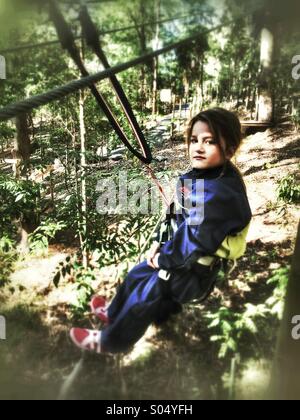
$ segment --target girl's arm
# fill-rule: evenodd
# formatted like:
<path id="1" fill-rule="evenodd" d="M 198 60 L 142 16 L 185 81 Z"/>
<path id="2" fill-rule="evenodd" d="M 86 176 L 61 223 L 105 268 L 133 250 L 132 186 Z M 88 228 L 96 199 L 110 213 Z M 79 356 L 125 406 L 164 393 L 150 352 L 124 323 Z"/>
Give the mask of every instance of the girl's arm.
<path id="1" fill-rule="evenodd" d="M 183 268 L 188 268 L 202 256 L 207 255 L 213 255 L 220 246 L 227 235 L 241 231 L 251 221 L 251 210 L 246 196 L 237 183 L 214 180 L 205 180 L 204 189 L 204 203 L 202 203 L 202 209 L 201 218 L 199 215 L 199 209 L 191 209 L 187 218 L 179 227 L 172 240 L 168 241 L 160 250 L 160 254 L 157 261 L 160 269 L 169 270 Z"/>

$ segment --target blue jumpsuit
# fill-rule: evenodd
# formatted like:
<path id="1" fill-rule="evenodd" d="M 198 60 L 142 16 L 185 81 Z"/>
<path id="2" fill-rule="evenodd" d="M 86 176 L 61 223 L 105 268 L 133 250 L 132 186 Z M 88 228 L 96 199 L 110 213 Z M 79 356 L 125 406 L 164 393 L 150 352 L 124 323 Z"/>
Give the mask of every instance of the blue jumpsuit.
<path id="1" fill-rule="evenodd" d="M 219 272 L 224 262 L 219 256 L 211 266 L 201 265 L 197 261 L 200 257 L 214 254 L 222 243 L 227 235 L 233 235 L 244 229 L 250 222 L 252 215 L 245 189 L 239 176 L 232 166 L 228 164 L 224 173 L 220 178 L 224 166 L 200 170 L 194 169 L 180 177 L 177 189 L 177 199 L 184 203 L 184 209 L 177 210 L 175 216 L 177 229 L 172 236 L 160 249 L 159 269 L 154 269 L 147 265 L 146 261 L 134 267 L 128 274 L 108 309 L 110 324 L 102 332 L 101 342 L 103 350 L 112 353 L 126 352 L 142 337 L 151 323 L 162 323 L 172 314 L 180 311 L 181 305 L 196 299 L 203 300 L 210 294 L 214 287 Z M 159 277 L 160 269 L 166 269 L 170 276 L 167 282 Z M 203 202 L 202 206 L 197 207 L 197 202 Z M 196 186 L 201 181 L 202 189 Z"/>

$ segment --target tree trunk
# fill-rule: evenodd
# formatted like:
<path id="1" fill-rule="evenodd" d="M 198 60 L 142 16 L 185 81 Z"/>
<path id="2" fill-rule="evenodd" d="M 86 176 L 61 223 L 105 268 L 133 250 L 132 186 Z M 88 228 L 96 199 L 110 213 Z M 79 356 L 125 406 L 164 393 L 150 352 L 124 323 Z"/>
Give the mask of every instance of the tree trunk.
<path id="1" fill-rule="evenodd" d="M 277 350 L 274 365 L 272 384 L 273 398 L 279 400 L 300 400 L 300 330 L 299 326 L 300 322 L 300 284 L 299 280 L 300 272 L 300 223 L 299 223 L 295 249 L 292 262 L 292 266 L 287 291 L 284 315 L 280 329 Z"/>
<path id="2" fill-rule="evenodd" d="M 139 8 L 137 12 L 139 14 L 135 14 L 130 11 L 130 16 L 132 20 L 136 26 L 136 29 L 139 41 L 140 47 L 140 55 L 145 55 L 147 51 L 146 30 L 144 25 L 146 22 L 145 8 L 144 1 L 140 0 Z M 140 104 L 141 110 L 144 111 L 146 104 L 147 93 L 147 89 L 146 76 L 147 72 L 146 68 L 149 63 L 145 63 L 141 65 L 140 90 L 139 88 Z M 149 61 L 152 63 L 152 60 Z"/>
<path id="3" fill-rule="evenodd" d="M 74 152 L 73 164 L 74 166 L 75 185 L 76 197 L 77 219 L 77 228 L 79 233 L 80 243 L 81 247 L 83 241 L 81 235 L 80 237 L 81 227 L 81 223 L 82 217 L 81 213 L 82 209 L 81 202 L 81 194 L 79 182 L 79 176 L 80 174 L 78 170 L 78 163 L 76 153 L 77 149 L 76 140 L 76 133 L 72 138 L 72 144 Z"/>
<path id="4" fill-rule="evenodd" d="M 184 70 L 183 78 L 184 94 L 185 97 L 189 97 L 190 84 L 186 73 Z"/>
<path id="5" fill-rule="evenodd" d="M 201 64 L 200 79 L 200 83 L 201 97 L 201 101 L 199 105 L 199 110 L 203 107 L 204 101 L 204 53 L 201 58 Z"/>
<path id="6" fill-rule="evenodd" d="M 28 168 L 31 150 L 30 134 L 29 127 L 28 114 L 22 114 L 16 118 L 16 138 L 14 148 L 12 151 L 13 158 L 15 161 L 13 168 L 15 178 L 18 179 L 22 177 L 28 175 Z M 19 246 L 20 252 L 26 254 L 29 250 L 28 237 L 36 228 L 36 215 L 23 215 L 20 222 L 20 241 Z"/>
<path id="7" fill-rule="evenodd" d="M 261 48 L 260 61 L 261 71 L 260 71 L 258 87 L 259 88 L 258 101 L 258 120 L 262 122 L 269 122 L 273 120 L 274 112 L 274 104 L 271 89 L 271 85 L 270 80 L 272 68 L 274 52 L 274 34 L 266 27 L 261 30 Z"/>
<path id="8" fill-rule="evenodd" d="M 181 121 L 182 117 L 182 107 L 183 101 L 182 97 L 180 97 L 179 106 L 179 118 Z"/>
<path id="9" fill-rule="evenodd" d="M 22 114 L 16 118 L 16 131 L 17 133 L 14 148 L 12 151 L 13 159 L 16 159 L 15 168 L 14 166 L 15 177 L 18 178 L 27 174 L 31 150 L 30 135 L 28 118 L 27 114 Z"/>
<path id="10" fill-rule="evenodd" d="M 80 111 L 79 117 L 80 121 L 80 128 L 81 150 L 81 210 L 82 218 L 81 241 L 81 247 L 83 259 L 83 265 L 86 269 L 89 265 L 89 254 L 87 246 L 87 234 L 88 236 L 87 227 L 87 202 L 86 179 L 86 133 L 84 117 L 84 92 L 80 91 L 79 111 Z"/>
<path id="11" fill-rule="evenodd" d="M 85 94 L 84 90 L 80 90 L 79 95 L 79 117 L 80 139 L 80 189 L 79 206 L 78 212 L 79 216 L 79 234 L 81 251 L 83 260 L 82 262 L 84 267 L 87 268 L 89 267 L 89 252 L 87 244 L 88 235 L 87 214 L 87 196 L 86 173 L 86 131 L 84 115 Z M 84 40 L 82 37 L 81 42 L 81 55 L 83 62 L 85 58 L 85 47 Z"/>
<path id="12" fill-rule="evenodd" d="M 171 145 L 173 145 L 174 135 L 175 126 L 175 122 L 176 108 L 176 96 L 174 93 L 172 96 L 172 115 L 170 131 L 170 135 Z"/>
<path id="13" fill-rule="evenodd" d="M 154 60 L 153 66 L 154 70 L 153 75 L 153 83 L 152 104 L 152 118 L 156 120 L 158 107 L 157 108 L 158 90 L 158 77 L 159 61 L 159 57 L 155 57 Z M 156 51 L 159 47 L 159 42 L 160 26 L 158 22 L 156 26 L 155 45 L 155 49 Z M 157 23 L 160 19 L 161 3 L 161 0 L 156 0 L 156 15 Z"/>

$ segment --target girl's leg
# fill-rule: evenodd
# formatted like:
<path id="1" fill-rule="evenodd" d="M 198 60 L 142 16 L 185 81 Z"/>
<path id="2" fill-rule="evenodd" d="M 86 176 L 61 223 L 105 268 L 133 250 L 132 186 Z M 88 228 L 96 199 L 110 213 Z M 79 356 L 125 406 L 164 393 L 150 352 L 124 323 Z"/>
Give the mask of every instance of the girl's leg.
<path id="1" fill-rule="evenodd" d="M 117 293 L 108 309 L 108 316 L 111 321 L 113 321 L 121 310 L 127 299 L 132 292 L 139 283 L 144 280 L 149 278 L 155 271 L 154 269 L 149 266 L 146 261 L 134 267 L 127 275 L 124 281 L 118 288 Z"/>
<path id="2" fill-rule="evenodd" d="M 141 279 L 139 273 L 136 278 L 134 269 L 128 276 L 127 280 L 128 286 L 125 292 L 128 292 L 126 301 L 123 304 L 121 309 L 107 328 L 102 331 L 101 340 L 101 347 L 106 351 L 112 353 L 124 352 L 128 350 L 143 336 L 150 324 L 154 322 L 160 309 L 161 303 L 163 298 L 158 277 L 158 270 L 153 270 L 147 278 Z M 130 287 L 133 283 L 136 286 Z"/>
<path id="3" fill-rule="evenodd" d="M 158 277 L 158 270 L 155 270 L 148 266 L 147 261 L 131 269 L 123 283 L 120 287 L 108 310 L 109 326 L 101 332 L 77 328 L 73 328 L 70 333 L 72 341 L 79 347 L 86 350 L 93 350 L 99 352 L 106 352 L 115 353 L 127 351 L 132 346 L 139 340 L 153 320 L 157 311 L 154 297 L 159 295 L 159 289 L 155 287 Z"/>
<path id="4" fill-rule="evenodd" d="M 125 352 L 131 348 L 145 333 L 149 325 L 156 321 L 161 312 L 165 318 L 175 310 L 170 303 L 186 303 L 194 299 L 204 300 L 212 290 L 215 284 L 218 273 L 221 267 L 220 261 L 215 265 L 211 270 L 209 267 L 201 266 L 189 271 L 184 271 L 173 273 L 169 281 L 166 282 L 158 278 L 158 270 L 153 270 L 144 263 L 131 270 L 112 304 L 111 312 L 115 315 L 110 325 L 101 332 L 101 344 L 101 351 L 113 353 Z M 94 347 L 94 341 L 98 338 L 92 335 L 98 332 L 90 332 L 84 331 L 84 334 L 88 334 L 92 339 Z M 73 340 L 78 346 L 78 340 Z M 83 336 L 83 341 L 87 338 Z"/>
<path id="5" fill-rule="evenodd" d="M 195 299 L 204 300 L 211 292 L 215 284 L 217 276 L 221 266 L 219 260 L 212 269 L 204 266 L 199 266 L 192 270 L 173 273 L 169 281 L 166 282 L 158 278 L 158 271 L 147 267 L 143 264 L 130 272 L 126 280 L 127 284 L 124 288 L 122 297 L 127 299 L 123 302 L 122 308 L 116 315 L 115 319 L 107 328 L 102 331 L 101 343 L 104 350 L 110 352 L 115 353 L 127 351 L 131 347 L 143 336 L 150 324 L 155 323 L 160 315 L 163 319 L 167 319 L 169 315 L 179 309 L 174 304 L 181 304 L 189 302 Z M 147 274 L 148 272 L 148 277 L 142 277 Z"/>
<path id="6" fill-rule="evenodd" d="M 174 276 L 170 284 L 171 293 L 174 299 L 182 304 L 188 303 L 194 300 L 203 301 L 211 294 L 215 286 L 219 272 L 222 267 L 222 259 L 217 259 L 213 267 L 209 267 L 198 264 L 195 264 L 190 271 L 177 272 Z"/>

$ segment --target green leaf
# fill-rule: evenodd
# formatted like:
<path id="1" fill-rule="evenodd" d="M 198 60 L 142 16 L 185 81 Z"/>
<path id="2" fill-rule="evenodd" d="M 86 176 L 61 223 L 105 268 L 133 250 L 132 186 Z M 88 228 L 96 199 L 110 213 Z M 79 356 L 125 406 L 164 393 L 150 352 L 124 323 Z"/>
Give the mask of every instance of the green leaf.
<path id="1" fill-rule="evenodd" d="M 232 327 L 230 323 L 226 321 L 222 321 L 222 330 L 226 333 L 228 333 L 232 331 Z"/>
<path id="2" fill-rule="evenodd" d="M 219 358 L 225 358 L 225 357 L 227 353 L 229 348 L 228 349 L 227 343 L 223 343 L 221 346 L 219 353 Z"/>
<path id="3" fill-rule="evenodd" d="M 16 203 L 22 200 L 24 196 L 24 194 L 20 194 L 16 196 L 15 201 Z"/>
<path id="4" fill-rule="evenodd" d="M 220 323 L 220 319 L 218 318 L 214 319 L 208 326 L 208 328 L 213 328 L 219 325 Z"/>
<path id="5" fill-rule="evenodd" d="M 54 277 L 53 282 L 56 288 L 58 288 L 59 283 L 60 281 L 61 275 L 60 271 L 59 273 L 58 271 Z"/>
<path id="6" fill-rule="evenodd" d="M 210 339 L 211 342 L 215 342 L 223 340 L 223 336 L 215 335 L 213 336 L 211 336 Z"/>
<path id="7" fill-rule="evenodd" d="M 258 331 L 256 326 L 253 320 L 249 318 L 246 318 L 244 322 L 245 322 L 245 326 L 248 330 L 254 334 L 256 334 Z"/>
<path id="8" fill-rule="evenodd" d="M 228 348 L 234 352 L 238 351 L 237 350 L 237 345 L 236 341 L 232 338 L 230 338 L 227 342 L 227 344 Z"/>

